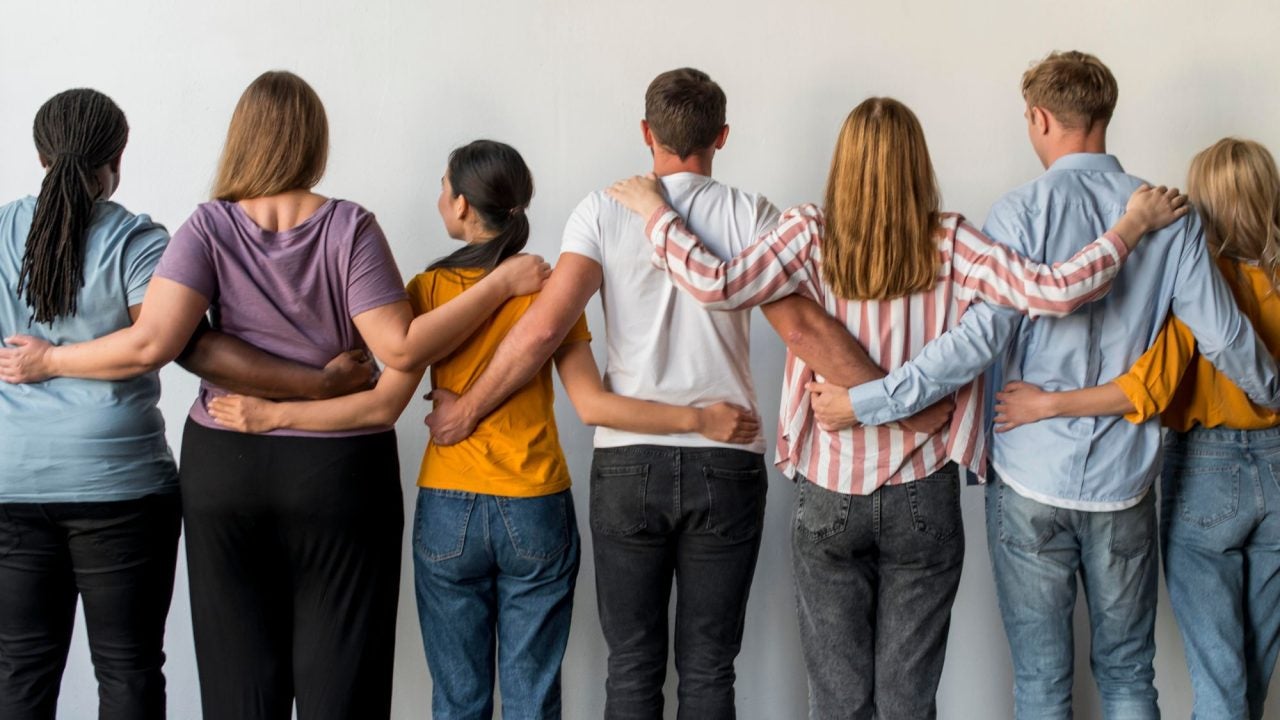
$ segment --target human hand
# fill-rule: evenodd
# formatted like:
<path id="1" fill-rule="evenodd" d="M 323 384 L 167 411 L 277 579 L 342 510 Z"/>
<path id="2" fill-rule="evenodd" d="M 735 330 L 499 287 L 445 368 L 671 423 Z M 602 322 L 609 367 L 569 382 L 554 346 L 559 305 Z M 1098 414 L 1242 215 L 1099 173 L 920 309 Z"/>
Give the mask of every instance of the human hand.
<path id="1" fill-rule="evenodd" d="M 995 415 L 994 420 L 996 432 L 1003 433 L 1024 425 L 1048 418 L 1054 417 L 1058 414 L 1054 405 L 1056 393 L 1046 391 L 1034 385 L 1019 381 L 1015 381 L 1007 384 L 1002 391 L 996 393 Z"/>
<path id="2" fill-rule="evenodd" d="M 697 432 L 705 437 L 714 441 L 737 444 L 744 444 L 752 442 L 758 436 L 760 425 L 759 417 L 748 409 L 726 402 L 720 402 L 698 409 L 698 419 Z"/>
<path id="3" fill-rule="evenodd" d="M 1144 184 L 1131 195 L 1126 207 L 1126 211 L 1113 229 L 1131 249 L 1136 246 L 1145 234 L 1164 227 L 1187 214 L 1190 208 L 1186 196 L 1176 188 L 1154 187 Z"/>
<path id="4" fill-rule="evenodd" d="M 280 428 L 279 404 L 256 397 L 233 394 L 215 397 L 207 405 L 208 411 L 218 425 L 238 432 L 255 434 L 268 432 Z"/>
<path id="5" fill-rule="evenodd" d="M 363 349 L 345 351 L 336 356 L 325 365 L 322 371 L 322 394 L 315 399 L 333 398 L 369 389 L 373 384 L 376 366 L 371 355 Z"/>
<path id="6" fill-rule="evenodd" d="M 859 424 L 852 407 L 847 388 L 820 382 L 808 382 L 805 387 L 810 393 L 811 406 L 819 427 L 827 431 L 839 431 Z"/>
<path id="7" fill-rule="evenodd" d="M 900 420 L 898 424 L 908 431 L 920 434 L 933 435 L 940 431 L 951 421 L 955 408 L 955 404 L 951 397 L 945 397 L 934 404 L 910 417 Z"/>
<path id="8" fill-rule="evenodd" d="M 444 389 L 434 389 L 423 397 L 433 402 L 433 411 L 423 420 L 430 430 L 431 441 L 438 445 L 445 446 L 453 445 L 466 439 L 472 434 L 478 421 L 465 401 L 455 393 Z"/>
<path id="9" fill-rule="evenodd" d="M 6 347 L 0 348 L 0 380 L 14 384 L 42 382 L 53 376 L 50 354 L 54 346 L 42 339 L 26 335 L 16 335 L 5 339 Z"/>
<path id="10" fill-rule="evenodd" d="M 539 292 L 551 274 L 551 266 L 540 255 L 521 253 L 504 260 L 490 275 L 506 285 L 508 297 L 527 295 Z"/>
<path id="11" fill-rule="evenodd" d="M 654 172 L 644 175 L 638 175 L 615 183 L 606 190 L 607 194 L 615 200 L 637 214 L 642 218 L 647 219 L 658 209 L 665 206 L 666 202 L 662 194 L 661 186 Z"/>

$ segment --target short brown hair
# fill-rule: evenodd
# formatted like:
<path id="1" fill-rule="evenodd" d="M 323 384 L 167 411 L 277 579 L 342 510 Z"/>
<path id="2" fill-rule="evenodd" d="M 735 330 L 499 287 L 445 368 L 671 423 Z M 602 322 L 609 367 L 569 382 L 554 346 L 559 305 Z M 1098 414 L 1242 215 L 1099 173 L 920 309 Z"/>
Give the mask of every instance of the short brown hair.
<path id="1" fill-rule="evenodd" d="M 213 193 L 215 198 L 232 201 L 273 195 L 292 190 L 313 188 L 325 174 L 328 149 L 328 128 L 325 110 L 317 94 L 303 79 L 288 71 L 269 71 L 256 78 L 242 94 L 233 113 L 219 165 Z"/>
<path id="2" fill-rule="evenodd" d="M 852 109 L 838 135 L 826 190 L 821 272 L 824 282 L 839 297 L 851 300 L 884 300 L 929 290 L 937 283 L 940 258 L 937 241 L 941 199 L 922 127 L 911 109 L 894 99 L 872 97 Z"/>
<path id="3" fill-rule="evenodd" d="M 713 145 L 725 124 L 726 97 L 721 88 L 704 72 L 689 67 L 663 72 L 650 83 L 645 96 L 645 118 L 659 143 L 682 159 Z"/>
<path id="4" fill-rule="evenodd" d="M 1106 124 L 1112 117 L 1118 98 L 1118 85 L 1110 70 L 1094 55 L 1077 51 L 1058 52 L 1054 51 L 1028 69 L 1022 77 L 1022 93 L 1028 107 L 1039 107 L 1050 112 L 1065 127 L 1089 131 L 1098 123 Z"/>

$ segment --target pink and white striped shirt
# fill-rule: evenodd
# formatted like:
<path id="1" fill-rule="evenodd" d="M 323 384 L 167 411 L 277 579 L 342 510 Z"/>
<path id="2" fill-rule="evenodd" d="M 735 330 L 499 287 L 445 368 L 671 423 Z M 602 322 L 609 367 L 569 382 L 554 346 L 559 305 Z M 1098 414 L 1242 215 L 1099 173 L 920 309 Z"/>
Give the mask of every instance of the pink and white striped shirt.
<path id="1" fill-rule="evenodd" d="M 1013 308 L 1031 316 L 1063 316 L 1106 293 L 1129 251 L 1115 234 L 1106 233 L 1065 262 L 1051 266 L 1034 263 L 984 235 L 957 214 L 945 213 L 940 217 L 938 282 L 929 290 L 893 299 L 864 301 L 842 299 L 825 286 L 821 273 L 822 212 L 810 203 L 786 210 L 776 228 L 727 263 L 705 249 L 673 210 L 661 207 L 649 220 L 645 229 L 655 249 L 652 262 L 688 294 L 710 309 L 733 309 L 761 305 L 797 292 L 816 301 L 843 324 L 866 349 L 871 360 L 887 371 L 903 365 L 928 343 L 956 325 L 970 304 L 979 300 Z M 821 487 L 846 494 L 870 494 L 881 486 L 922 479 L 953 460 L 984 477 L 986 464 L 982 376 L 957 391 L 951 423 L 934 435 L 913 433 L 896 426 L 858 426 L 834 432 L 818 428 L 805 384 L 818 377 L 803 361 L 788 350 L 778 426 L 776 465 L 791 479 L 798 473 Z"/>

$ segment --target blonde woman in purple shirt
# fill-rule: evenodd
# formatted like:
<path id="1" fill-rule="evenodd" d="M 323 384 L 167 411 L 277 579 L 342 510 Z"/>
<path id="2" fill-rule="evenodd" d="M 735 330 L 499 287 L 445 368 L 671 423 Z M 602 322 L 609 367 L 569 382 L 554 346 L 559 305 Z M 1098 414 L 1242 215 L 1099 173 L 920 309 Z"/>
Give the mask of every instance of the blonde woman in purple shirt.
<path id="1" fill-rule="evenodd" d="M 205 381 L 184 430 L 180 476 L 196 650 L 205 718 L 288 718 L 295 699 L 299 719 L 389 717 L 403 516 L 395 433 L 389 425 L 326 433 L 280 430 L 259 436 L 219 429 L 206 410 L 207 402 L 225 391 Z M 413 370 L 449 353 L 510 297 L 538 291 L 550 268 L 537 256 L 512 257 L 456 299 L 414 319 L 389 247 L 372 213 L 352 202 L 323 197 L 311 191 L 324 174 L 328 143 L 327 119 L 318 95 L 302 79 L 288 72 L 267 72 L 250 84 L 234 111 L 218 171 L 213 201 L 201 205 L 174 235 L 153 277 L 135 325 L 90 342 L 55 347 L 33 338 L 10 338 L 13 348 L 0 351 L 0 381 L 33 382 L 54 376 L 117 379 L 152 371 L 176 357 L 207 310 L 219 330 L 286 359 L 318 367 L 343 350 L 366 348 L 391 367 L 378 390 L 409 398 L 396 384 L 416 381 Z"/>

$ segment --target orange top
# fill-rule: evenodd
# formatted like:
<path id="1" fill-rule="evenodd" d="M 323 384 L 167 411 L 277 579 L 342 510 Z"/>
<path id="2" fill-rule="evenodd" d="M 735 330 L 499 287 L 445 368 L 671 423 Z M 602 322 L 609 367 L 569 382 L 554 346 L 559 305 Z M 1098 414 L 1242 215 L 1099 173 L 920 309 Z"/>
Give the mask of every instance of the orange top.
<path id="1" fill-rule="evenodd" d="M 1137 410 L 1124 418 L 1137 425 L 1162 412 L 1162 424 L 1176 431 L 1185 432 L 1197 425 L 1208 428 L 1220 426 L 1245 430 L 1269 428 L 1280 424 L 1280 413 L 1253 404 L 1245 394 L 1199 353 L 1192 332 L 1177 318 L 1170 316 L 1154 343 L 1127 373 L 1114 381 Z M 1218 265 L 1240 308 L 1273 356 L 1280 356 L 1280 300 L 1263 270 L 1249 263 L 1220 257 Z"/>
<path id="2" fill-rule="evenodd" d="M 470 437 L 454 446 L 439 446 L 432 440 L 426 449 L 420 469 L 418 486 L 515 497 L 535 497 L 556 493 L 570 487 L 570 476 L 559 442 L 553 410 L 554 394 L 550 360 L 538 371 L 537 375 L 479 423 Z M 453 353 L 431 366 L 432 387 L 463 394 L 485 370 L 502 339 L 528 309 L 536 295 L 511 298 Z M 439 269 L 420 273 L 406 287 L 416 314 L 422 314 L 454 298 L 485 276 L 480 269 Z M 591 340 L 584 314 L 564 338 L 563 345 Z"/>

